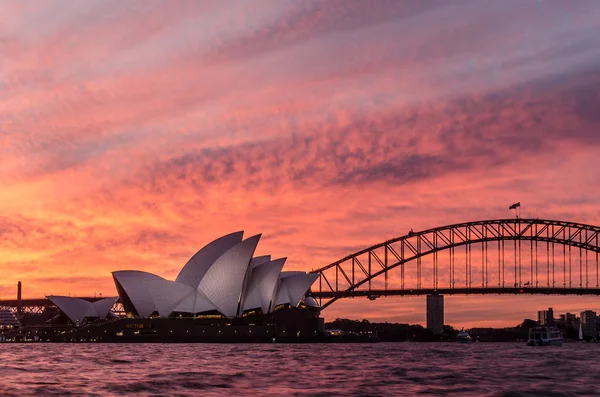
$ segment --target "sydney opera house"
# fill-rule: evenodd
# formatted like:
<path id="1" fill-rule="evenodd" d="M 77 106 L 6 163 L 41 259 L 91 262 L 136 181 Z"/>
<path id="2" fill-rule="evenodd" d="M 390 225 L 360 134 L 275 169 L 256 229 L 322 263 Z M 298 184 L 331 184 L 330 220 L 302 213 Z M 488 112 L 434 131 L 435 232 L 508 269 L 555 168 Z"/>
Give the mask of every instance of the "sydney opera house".
<path id="1" fill-rule="evenodd" d="M 250 311 L 271 312 L 280 305 L 290 305 L 295 308 L 302 302 L 305 294 L 319 275 L 300 272 L 288 272 L 282 271 L 286 258 L 273 259 L 269 256 L 253 256 L 261 235 L 253 236 L 243 240 L 243 232 L 237 232 L 217 239 L 200 250 L 187 262 L 174 281 L 168 280 L 150 273 L 139 271 L 121 271 L 112 273 L 119 296 L 126 311 L 140 317 L 182 315 L 196 315 L 204 313 L 218 314 L 228 318 L 237 318 Z"/>
<path id="2" fill-rule="evenodd" d="M 286 258 L 273 259 L 269 256 L 254 256 L 261 235 L 257 235 L 244 239 L 243 232 L 236 232 L 219 238 L 205 246 L 189 259 L 174 280 L 168 280 L 158 275 L 138 270 L 116 271 L 112 273 L 118 296 L 93 301 L 63 296 L 50 296 L 46 297 L 60 310 L 59 319 L 55 319 L 56 326 L 29 330 L 29 337 L 42 341 L 123 342 L 254 342 L 278 340 L 310 340 L 322 333 L 323 324 L 317 302 L 307 294 L 318 275 L 299 271 L 282 271 Z M 117 302 L 121 302 L 124 313 L 116 314 L 111 310 Z"/>

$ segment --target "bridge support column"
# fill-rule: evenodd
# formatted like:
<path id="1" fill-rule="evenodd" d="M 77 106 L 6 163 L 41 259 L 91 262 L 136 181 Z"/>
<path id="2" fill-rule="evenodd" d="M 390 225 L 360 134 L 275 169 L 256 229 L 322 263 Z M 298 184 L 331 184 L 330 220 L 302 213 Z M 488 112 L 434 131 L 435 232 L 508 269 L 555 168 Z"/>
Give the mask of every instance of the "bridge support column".
<path id="1" fill-rule="evenodd" d="M 444 296 L 436 294 L 434 295 L 427 295 L 427 313 L 426 311 L 427 328 L 433 332 L 433 334 L 438 335 L 443 333 L 444 329 Z"/>

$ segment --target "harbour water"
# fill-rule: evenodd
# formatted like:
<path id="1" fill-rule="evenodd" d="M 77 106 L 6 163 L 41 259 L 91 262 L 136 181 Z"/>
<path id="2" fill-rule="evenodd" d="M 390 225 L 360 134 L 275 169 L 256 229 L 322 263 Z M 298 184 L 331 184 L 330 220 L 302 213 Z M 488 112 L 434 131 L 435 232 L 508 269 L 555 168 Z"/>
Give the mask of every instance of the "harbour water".
<path id="1" fill-rule="evenodd" d="M 410 395 L 481 396 L 565 396 L 600 395 L 597 378 L 600 373 L 600 344 L 565 344 L 561 347 L 527 347 L 522 343 L 509 344 L 499 343 L 378 343 L 374 344 L 259 344 L 255 345 L 183 344 L 0 344 L 1 369 L 0 395 L 121 396 L 281 396 L 387 396 Z"/>

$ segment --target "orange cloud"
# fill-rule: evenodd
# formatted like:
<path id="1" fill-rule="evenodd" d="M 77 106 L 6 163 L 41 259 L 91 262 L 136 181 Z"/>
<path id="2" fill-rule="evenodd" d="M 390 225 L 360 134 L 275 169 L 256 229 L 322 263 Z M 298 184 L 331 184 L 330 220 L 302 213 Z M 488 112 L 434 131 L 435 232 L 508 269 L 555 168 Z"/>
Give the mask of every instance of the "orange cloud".
<path id="1" fill-rule="evenodd" d="M 416 230 L 462 221 L 506 216 L 506 205 L 521 200 L 526 216 L 600 223 L 598 168 L 600 76 L 596 71 L 598 7 L 592 3 L 568 9 L 570 20 L 563 20 L 563 4 L 521 6 L 519 15 L 505 3 L 494 4 L 491 10 L 474 3 L 441 7 L 438 2 L 306 2 L 267 7 L 225 7 L 218 3 L 180 2 L 177 6 L 107 3 L 66 6 L 59 19 L 42 6 L 1 3 L 0 26 L 0 58 L 0 183 L 1 264 L 6 268 L 0 291 L 10 296 L 17 279 L 24 282 L 26 295 L 115 293 L 109 271 L 136 268 L 171 277 L 199 247 L 219 235 L 244 228 L 248 233 L 263 233 L 262 253 L 288 257 L 288 269 L 315 270 L 361 248 Z M 421 301 L 392 298 L 375 303 L 355 299 L 334 304 L 324 315 L 423 322 Z M 549 301 L 535 297 L 519 313 L 500 309 L 506 297 L 474 301 L 453 296 L 447 312 L 451 323 L 516 321 Z M 554 307 L 575 310 L 582 301 L 558 298 Z M 512 29 L 494 23 L 494 14 L 508 17 Z M 25 31 L 18 21 L 38 27 Z"/>

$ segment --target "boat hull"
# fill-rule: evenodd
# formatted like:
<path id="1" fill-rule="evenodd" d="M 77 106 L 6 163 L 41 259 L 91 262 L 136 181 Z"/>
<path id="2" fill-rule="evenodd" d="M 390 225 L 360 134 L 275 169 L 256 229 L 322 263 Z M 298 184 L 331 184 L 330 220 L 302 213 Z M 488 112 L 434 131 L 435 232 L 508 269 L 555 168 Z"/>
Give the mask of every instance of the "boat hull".
<path id="1" fill-rule="evenodd" d="M 527 342 L 527 346 L 562 346 L 563 342 L 563 340 L 530 340 Z"/>

